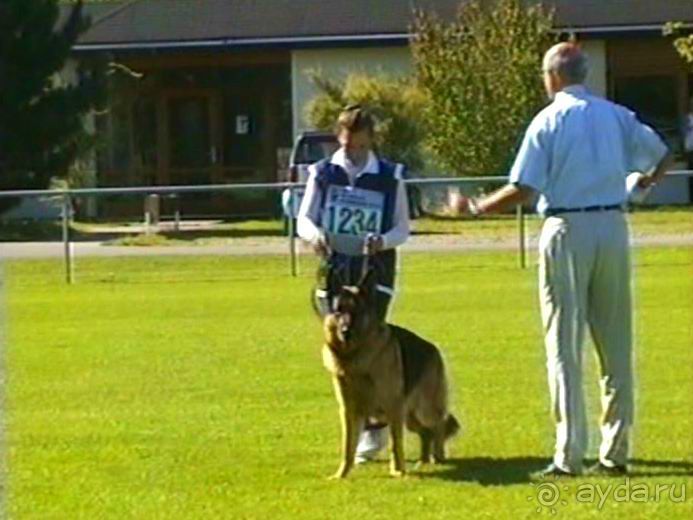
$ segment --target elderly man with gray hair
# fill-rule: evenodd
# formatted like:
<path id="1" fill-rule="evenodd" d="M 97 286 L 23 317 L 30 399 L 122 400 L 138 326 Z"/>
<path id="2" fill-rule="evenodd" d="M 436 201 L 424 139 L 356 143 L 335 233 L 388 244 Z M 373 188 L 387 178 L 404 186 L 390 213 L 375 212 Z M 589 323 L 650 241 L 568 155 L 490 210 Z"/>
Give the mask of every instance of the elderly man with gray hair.
<path id="1" fill-rule="evenodd" d="M 648 190 L 662 178 L 671 163 L 670 153 L 660 137 L 626 108 L 590 94 L 583 85 L 587 72 L 587 58 L 577 44 L 561 43 L 548 50 L 543 59 L 543 75 L 545 87 L 552 102 L 535 117 L 527 130 L 505 187 L 479 200 L 458 196 L 452 202 L 461 210 L 476 215 L 503 211 L 539 193 L 538 210 L 545 218 L 539 242 L 539 296 L 545 336 L 549 387 L 556 428 L 556 440 L 553 462 L 536 476 L 568 476 L 582 473 L 588 436 L 582 384 L 582 349 L 585 331 L 589 327 L 598 358 L 603 412 L 600 423 L 602 438 L 598 462 L 589 472 L 593 474 L 621 475 L 627 473 L 630 431 L 634 416 L 631 289 L 628 228 L 623 209 L 628 197 L 625 177 L 632 172 L 642 172 L 632 191 Z"/>

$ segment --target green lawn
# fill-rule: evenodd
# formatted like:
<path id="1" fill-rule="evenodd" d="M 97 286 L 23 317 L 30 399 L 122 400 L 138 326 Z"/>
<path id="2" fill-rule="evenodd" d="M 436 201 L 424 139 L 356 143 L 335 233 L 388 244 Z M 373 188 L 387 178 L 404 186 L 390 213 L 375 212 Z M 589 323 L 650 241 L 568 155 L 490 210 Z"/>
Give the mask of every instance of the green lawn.
<path id="1" fill-rule="evenodd" d="M 517 221 L 515 215 L 503 215 L 501 216 L 486 216 L 479 219 L 443 217 L 435 218 L 424 218 L 414 222 L 413 228 L 416 233 L 423 234 L 458 234 L 467 239 L 492 240 L 513 240 L 517 235 Z M 634 234 L 641 236 L 693 234 L 693 206 L 670 206 L 657 208 L 639 208 L 629 213 L 628 218 Z M 526 231 L 529 236 L 538 236 L 543 219 L 535 214 L 528 214 L 526 218 Z"/>
<path id="2" fill-rule="evenodd" d="M 212 229 L 201 231 L 166 232 L 149 236 L 139 235 L 116 239 L 110 243 L 122 245 L 219 245 L 223 244 L 236 245 L 244 244 L 249 245 L 285 236 L 283 221 L 276 220 L 249 220 L 237 222 L 226 222 L 214 225 Z M 415 235 L 433 236 L 438 235 L 458 235 L 465 240 L 486 242 L 515 240 L 518 232 L 518 224 L 515 214 L 488 216 L 478 219 L 467 217 L 423 217 L 412 222 L 412 230 Z M 628 215 L 634 236 L 652 236 L 693 234 L 693 206 L 671 206 L 665 207 L 643 209 L 639 208 Z M 543 219 L 535 214 L 528 214 L 525 221 L 525 229 L 528 237 L 538 237 Z M 99 226 L 77 225 L 80 234 L 98 232 Z"/>
<path id="3" fill-rule="evenodd" d="M 357 468 L 346 482 L 326 481 L 338 464 L 339 425 L 329 377 L 320 364 L 320 326 L 306 302 L 312 275 L 288 278 L 285 258 L 153 258 L 81 259 L 79 284 L 63 285 L 61 261 L 27 261 L 5 264 L 10 341 L 6 356 L 6 439 L 9 474 L 7 516 L 24 519 L 267 519 L 282 518 L 347 519 L 536 518 L 551 512 L 537 513 L 539 488 L 530 484 L 527 473 L 542 466 L 551 451 L 552 439 L 534 269 L 518 270 L 513 253 L 409 254 L 402 261 L 401 293 L 393 319 L 435 341 L 444 349 L 453 385 L 454 409 L 464 424 L 464 433 L 452 442 L 449 464 L 411 472 L 405 480 L 389 479 L 385 462 Z M 693 248 L 666 248 L 636 250 L 638 399 L 638 420 L 634 435 L 634 472 L 627 484 L 645 486 L 653 496 L 657 485 L 687 485 L 686 503 L 673 503 L 665 492 L 658 503 L 620 502 L 610 495 L 602 506 L 576 501 L 579 485 L 626 486 L 625 480 L 580 478 L 566 483 L 557 510 L 565 518 L 691 518 L 693 486 L 693 275 Z M 596 379 L 588 376 L 591 418 L 597 418 Z M 416 456 L 414 437 L 407 437 L 408 458 Z"/>
<path id="4" fill-rule="evenodd" d="M 273 241 L 280 243 L 284 242 L 286 235 L 285 225 L 282 219 L 250 220 L 238 221 L 207 221 L 203 226 L 193 221 L 185 223 L 186 229 L 173 232 L 170 221 L 166 223 L 166 228 L 158 234 L 142 235 L 142 222 L 102 223 L 76 222 L 72 224 L 71 238 L 75 241 L 105 241 L 110 244 L 127 246 L 236 245 L 252 246 Z M 514 213 L 500 216 L 486 216 L 480 219 L 465 217 L 428 216 L 412 221 L 413 234 L 426 236 L 445 235 L 459 235 L 465 240 L 489 242 L 515 240 L 517 235 L 517 223 Z M 693 234 L 693 206 L 663 206 L 650 208 L 638 208 L 628 214 L 635 236 L 669 235 L 673 236 Z M 10 222 L 0 221 L 0 241 L 62 241 L 61 222 L 40 222 L 26 221 Z M 531 238 L 538 235 L 542 220 L 538 215 L 532 214 L 526 216 L 526 232 Z"/>

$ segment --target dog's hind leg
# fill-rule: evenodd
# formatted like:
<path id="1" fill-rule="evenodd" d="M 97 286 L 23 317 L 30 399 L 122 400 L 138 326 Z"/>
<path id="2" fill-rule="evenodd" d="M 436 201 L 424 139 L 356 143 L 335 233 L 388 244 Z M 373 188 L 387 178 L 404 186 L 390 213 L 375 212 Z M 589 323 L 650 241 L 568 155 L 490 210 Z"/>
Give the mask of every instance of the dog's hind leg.
<path id="1" fill-rule="evenodd" d="M 433 431 L 427 428 L 422 428 L 419 432 L 421 443 L 421 453 L 420 464 L 427 464 L 432 462 L 432 452 L 433 442 L 434 438 Z"/>
<path id="2" fill-rule="evenodd" d="M 445 447 L 446 434 L 445 431 L 445 422 L 441 422 L 433 431 L 433 459 L 435 463 L 440 463 L 444 462 L 446 458 Z"/>
<path id="3" fill-rule="evenodd" d="M 418 434 L 421 444 L 421 452 L 419 464 L 426 464 L 432 462 L 432 450 L 433 434 L 431 429 L 424 426 L 419 422 L 414 413 L 410 413 L 407 418 L 406 425 L 409 430 Z"/>

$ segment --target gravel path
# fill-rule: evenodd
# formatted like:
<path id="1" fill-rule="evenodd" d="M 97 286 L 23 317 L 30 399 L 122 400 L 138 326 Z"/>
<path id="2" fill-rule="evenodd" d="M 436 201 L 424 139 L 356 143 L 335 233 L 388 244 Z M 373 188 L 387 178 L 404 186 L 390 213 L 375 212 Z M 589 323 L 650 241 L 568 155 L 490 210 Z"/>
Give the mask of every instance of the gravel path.
<path id="1" fill-rule="evenodd" d="M 105 245 L 101 242 L 84 242 L 72 244 L 73 250 L 76 257 L 85 256 L 111 257 L 116 256 L 190 256 L 213 255 L 261 255 L 288 254 L 289 248 L 287 238 L 269 238 L 264 240 L 250 239 L 240 239 L 228 245 L 196 246 L 119 246 Z M 491 241 L 466 239 L 457 235 L 415 235 L 401 248 L 405 252 L 414 252 L 429 251 L 434 252 L 496 250 L 513 250 L 517 248 L 517 240 L 509 240 Z M 2 242 L 0 246 L 0 259 L 41 258 L 63 257 L 64 253 L 63 244 L 59 242 L 28 242 L 18 243 Z M 693 246 L 693 234 L 678 235 L 644 236 L 633 238 L 633 244 L 637 247 L 668 246 Z M 529 249 L 536 248 L 536 238 L 529 238 L 528 245 Z M 304 253 L 311 254 L 306 248 L 302 247 Z"/>

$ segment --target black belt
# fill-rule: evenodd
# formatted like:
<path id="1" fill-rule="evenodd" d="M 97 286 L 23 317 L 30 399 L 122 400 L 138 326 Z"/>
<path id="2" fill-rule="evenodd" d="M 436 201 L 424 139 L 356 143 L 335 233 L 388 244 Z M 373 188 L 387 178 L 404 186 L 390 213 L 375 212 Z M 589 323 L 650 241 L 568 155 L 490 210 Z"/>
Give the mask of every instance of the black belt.
<path id="1" fill-rule="evenodd" d="M 576 208 L 550 208 L 544 211 L 545 216 L 549 217 L 565 213 L 573 213 L 605 211 L 618 210 L 623 210 L 622 205 L 616 204 L 610 205 L 599 205 Z"/>

